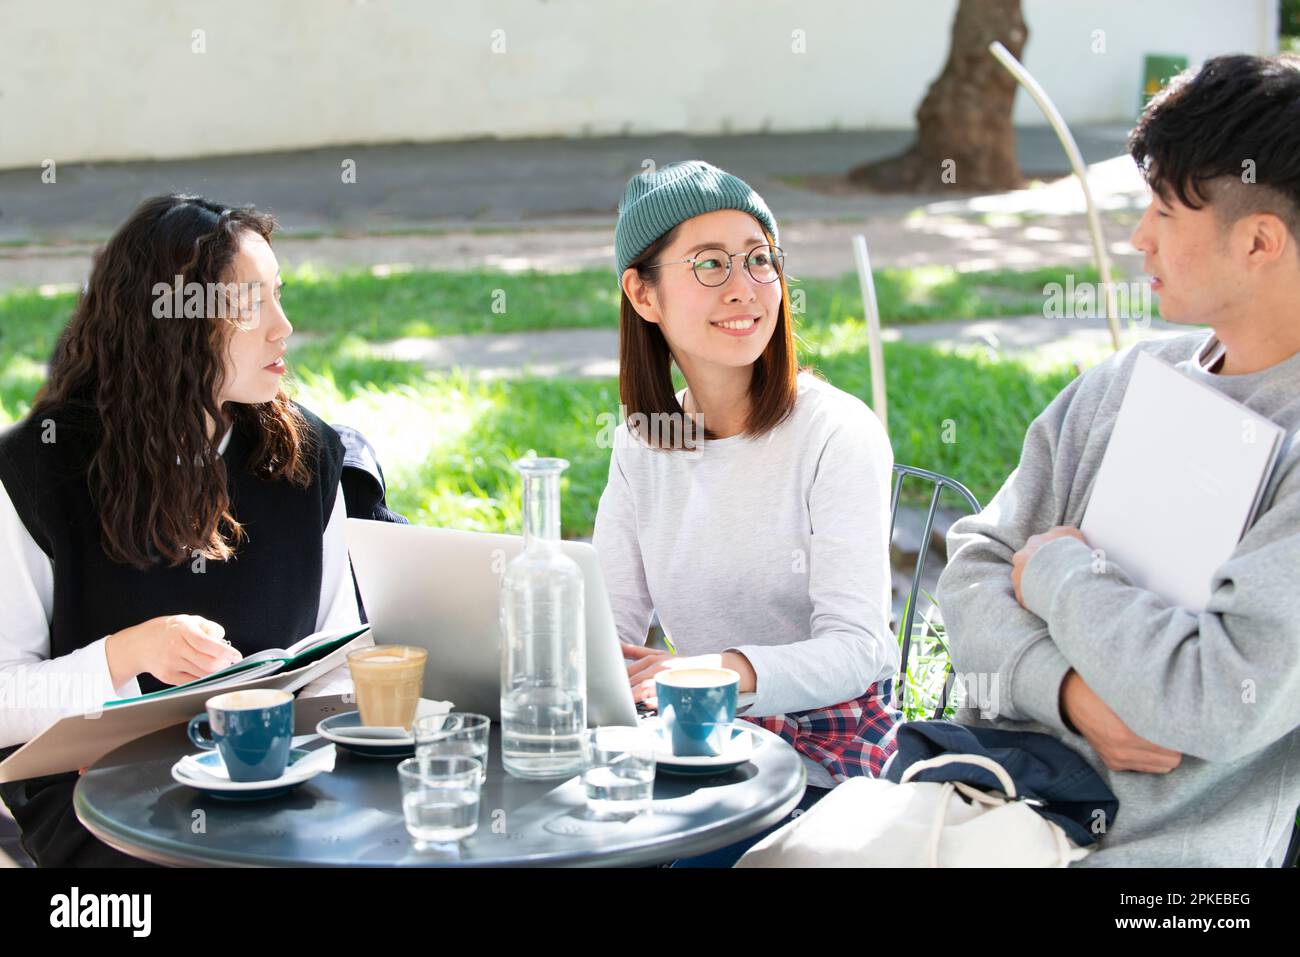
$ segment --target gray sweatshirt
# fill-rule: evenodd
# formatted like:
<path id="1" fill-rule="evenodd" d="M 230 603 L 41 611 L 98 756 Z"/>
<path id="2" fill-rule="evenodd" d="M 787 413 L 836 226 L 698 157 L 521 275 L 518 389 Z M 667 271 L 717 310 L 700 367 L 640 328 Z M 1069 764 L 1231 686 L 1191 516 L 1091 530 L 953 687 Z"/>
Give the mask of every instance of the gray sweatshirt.
<path id="1" fill-rule="evenodd" d="M 939 582 L 939 598 L 956 670 L 971 696 L 957 715 L 961 723 L 1046 732 L 1080 752 L 1102 776 L 1121 802 L 1116 821 L 1083 866 L 1261 866 L 1278 863 L 1300 804 L 1300 543 L 1300 443 L 1291 441 L 1300 423 L 1300 354 L 1259 373 L 1226 377 L 1202 369 L 1201 361 L 1219 345 L 1212 335 L 1200 331 L 1166 341 L 1145 342 L 1091 370 L 1066 387 L 1028 429 L 1018 468 L 982 514 L 957 521 L 948 538 L 950 562 Z M 1147 351 L 1285 427 L 1289 437 L 1254 524 L 1213 578 L 1210 605 L 1199 615 L 1135 586 L 1114 561 L 1096 568 L 1090 548 L 1074 538 L 1058 539 L 1041 548 L 1027 565 L 1021 583 L 1028 611 L 1016 602 L 1010 577 L 1012 556 L 1029 537 L 1057 525 L 1079 525 L 1139 349 Z M 1067 729 L 1059 710 L 1059 687 L 1071 666 L 1135 734 L 1185 755 L 1170 774 L 1108 770 L 1083 737 Z"/>

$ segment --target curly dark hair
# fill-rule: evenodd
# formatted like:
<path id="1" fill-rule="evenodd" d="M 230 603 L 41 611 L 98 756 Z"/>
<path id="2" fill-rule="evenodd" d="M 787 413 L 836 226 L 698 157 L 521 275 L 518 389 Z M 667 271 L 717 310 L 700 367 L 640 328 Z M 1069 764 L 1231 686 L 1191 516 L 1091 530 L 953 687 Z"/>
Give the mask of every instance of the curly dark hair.
<path id="1" fill-rule="evenodd" d="M 1199 209 L 1210 202 L 1224 227 L 1249 213 L 1270 212 L 1282 219 L 1293 237 L 1300 238 L 1300 57 L 1290 54 L 1276 56 L 1228 55 L 1208 59 L 1201 67 L 1180 73 L 1149 103 L 1127 141 L 1128 150 L 1157 194 L 1164 198 L 1174 195 L 1186 206 Z M 1243 176 L 1249 165 L 1251 177 Z"/>
<path id="2" fill-rule="evenodd" d="M 176 567 L 197 554 L 219 562 L 230 558 L 246 534 L 232 513 L 225 469 L 212 467 L 222 435 L 209 435 L 208 423 L 232 419 L 257 436 L 248 463 L 261 478 L 286 480 L 305 489 L 311 482 L 312 429 L 282 387 L 273 400 L 264 404 L 216 403 L 224 380 L 226 346 L 237 315 L 228 318 L 224 304 L 211 315 L 206 304 L 201 318 L 156 318 L 154 309 L 157 284 L 226 282 L 243 233 L 250 231 L 270 241 L 275 219 L 252 208 L 231 208 L 194 195 L 172 194 L 146 199 L 96 255 L 90 278 L 61 337 L 46 382 L 34 399 L 31 418 L 68 405 L 92 409 L 99 426 L 99 442 L 89 462 L 87 482 L 101 521 L 103 549 L 110 559 L 144 569 L 160 560 Z"/>

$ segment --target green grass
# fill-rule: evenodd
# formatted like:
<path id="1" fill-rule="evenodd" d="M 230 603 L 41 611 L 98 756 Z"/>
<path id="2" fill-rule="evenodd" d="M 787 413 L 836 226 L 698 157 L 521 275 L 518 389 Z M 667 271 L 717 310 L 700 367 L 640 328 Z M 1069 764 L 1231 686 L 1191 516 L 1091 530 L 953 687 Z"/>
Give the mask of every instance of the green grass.
<path id="1" fill-rule="evenodd" d="M 607 472 L 609 451 L 598 440 L 604 424 L 618 409 L 616 380 L 511 380 L 487 382 L 427 371 L 419 364 L 369 355 L 367 343 L 403 336 L 534 328 L 613 324 L 616 309 L 606 274 L 408 273 L 383 279 L 365 274 L 319 275 L 305 270 L 293 276 L 284 300 L 298 328 L 323 335 L 294 349 L 299 400 L 329 421 L 354 425 L 376 443 L 389 480 L 391 506 L 420 523 L 486 530 L 518 530 L 520 523 L 519 482 L 510 462 L 530 450 L 571 460 L 563 485 L 564 534 L 589 536 Z M 1075 374 L 1071 367 L 997 358 L 980 349 L 953 353 L 922 344 L 885 343 L 890 425 L 896 460 L 956 476 L 986 503 L 1015 465 L 1027 424 Z M 1063 280 L 1065 269 L 964 275 L 941 269 L 883 270 L 875 277 L 884 312 L 910 320 L 1041 310 L 1043 284 Z M 832 383 L 869 401 L 871 385 L 855 277 L 803 282 L 805 313 L 799 327 L 802 361 L 813 364 Z M 32 290 L 0 294 L 0 424 L 25 414 L 73 299 L 71 295 L 42 296 Z M 506 289 L 506 312 L 493 314 L 489 303 L 494 289 Z"/>
<path id="2" fill-rule="evenodd" d="M 376 342 L 406 337 L 509 332 L 566 328 L 614 328 L 617 322 L 618 290 L 610 272 L 592 270 L 568 273 L 415 270 L 375 276 L 371 271 L 328 272 L 305 266 L 289 274 L 285 291 L 287 310 L 297 330 L 327 337 L 351 334 Z M 962 273 L 947 266 L 876 270 L 874 277 L 882 320 L 885 324 L 1042 313 L 1044 286 L 1073 273 L 1076 283 L 1096 281 L 1095 271 L 1089 268 L 1053 267 L 1024 272 L 1004 270 Z M 22 288 L 0 293 L 0 356 L 21 354 L 42 362 L 75 304 L 75 292 L 63 291 L 48 295 Z M 836 279 L 804 279 L 791 282 L 792 301 L 805 328 L 828 327 L 863 312 L 856 275 L 848 274 Z"/>
<path id="3" fill-rule="evenodd" d="M 952 352 L 919 343 L 884 343 L 889 429 L 896 462 L 923 467 L 952 476 L 967 485 L 985 504 L 1017 463 L 1026 426 L 1077 373 L 1065 362 L 1042 363 L 1028 358 L 993 358 L 988 349 L 972 348 Z M 830 335 L 814 338 L 804 356 L 835 386 L 871 402 L 871 382 L 861 321 L 842 323 Z"/>
<path id="4" fill-rule="evenodd" d="M 314 369 L 300 369 L 299 400 L 331 422 L 346 422 L 362 430 L 380 449 L 390 486 L 390 505 L 418 523 L 486 530 L 520 529 L 519 480 L 510 463 L 531 449 L 572 462 L 562 484 L 564 536 L 589 536 L 607 473 L 609 452 L 601 441 L 603 427 L 618 411 L 616 380 L 500 380 L 480 383 L 463 376 L 433 374 L 411 363 L 346 358 Z M 985 504 L 1015 466 L 1027 424 L 1076 373 L 1068 366 L 1036 368 L 1015 361 L 993 360 L 976 351 L 954 355 L 923 345 L 891 342 L 884 347 L 890 398 L 890 423 L 896 460 L 939 470 L 962 480 Z M 866 399 L 871 395 L 864 347 L 806 354 L 833 384 Z M 923 491 L 917 487 L 907 500 L 918 501 Z"/>
<path id="5" fill-rule="evenodd" d="M 510 464 L 530 450 L 566 458 L 572 463 L 562 480 L 563 534 L 567 537 L 590 535 L 599 498 L 605 484 L 609 451 L 598 444 L 604 413 L 616 414 L 618 405 L 616 380 L 513 380 L 478 383 L 464 376 L 432 374 L 408 363 L 384 363 L 368 369 L 358 362 L 345 370 L 300 371 L 299 400 L 330 422 L 345 422 L 359 428 L 379 449 L 389 487 L 389 505 L 417 523 L 486 531 L 521 530 L 519 477 Z"/>

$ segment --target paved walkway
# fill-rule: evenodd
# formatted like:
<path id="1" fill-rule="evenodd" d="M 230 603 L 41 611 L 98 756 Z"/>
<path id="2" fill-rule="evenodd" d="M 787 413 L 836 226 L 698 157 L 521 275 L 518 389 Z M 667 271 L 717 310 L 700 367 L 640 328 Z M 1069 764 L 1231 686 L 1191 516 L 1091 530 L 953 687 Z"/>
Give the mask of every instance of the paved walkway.
<path id="1" fill-rule="evenodd" d="M 857 164 L 898 152 L 912 140 L 911 131 L 889 130 L 696 137 L 656 136 L 490 140 L 382 146 L 342 146 L 314 150 L 172 161 L 59 165 L 55 184 L 42 183 L 40 168 L 0 171 L 0 241 L 45 242 L 103 238 L 146 196 L 175 189 L 195 191 L 229 203 L 252 203 L 273 211 L 290 232 L 357 233 L 409 229 L 586 225 L 611 223 L 626 180 L 650 160 L 660 165 L 682 159 L 702 157 L 741 176 L 762 193 L 781 220 L 902 216 L 926 198 L 876 195 L 843 188 L 842 173 Z M 1050 177 L 1069 173 L 1067 161 L 1050 130 L 1037 127 L 1018 130 L 1017 153 L 1025 173 Z M 1121 154 L 1127 130 L 1114 126 L 1080 126 L 1074 131 L 1086 162 L 1093 163 Z M 339 169 L 344 158 L 356 161 L 356 183 L 342 183 Z"/>
<path id="2" fill-rule="evenodd" d="M 1009 214 L 926 213 L 905 218 L 877 217 L 860 221 L 800 220 L 784 222 L 780 236 L 791 275 L 814 277 L 836 276 L 856 270 L 851 244 L 854 234 L 865 234 L 874 268 L 946 265 L 963 270 L 1020 269 L 1092 262 L 1090 239 L 1084 214 L 1040 215 L 1030 218 Z M 308 263 L 331 270 L 352 268 L 491 269 L 560 272 L 578 269 L 608 269 L 613 283 L 613 222 L 600 227 L 524 228 L 507 232 L 454 231 L 432 235 L 325 237 L 313 239 L 277 238 L 274 245 L 282 266 L 294 268 Z M 20 285 L 77 288 L 89 273 L 93 243 L 52 246 L 0 247 L 0 289 Z M 1139 275 L 1142 263 L 1127 242 L 1137 214 L 1122 209 L 1102 217 L 1111 261 L 1129 276 Z"/>
<path id="3" fill-rule="evenodd" d="M 582 329 L 484 335 L 457 335 L 434 338 L 405 338 L 364 347 L 374 357 L 419 362 L 429 369 L 443 372 L 458 368 L 479 379 L 515 378 L 527 375 L 548 377 L 605 378 L 618 376 L 618 334 L 616 329 Z M 1066 361 L 1098 357 L 1111 347 L 1107 323 L 1100 319 L 1049 319 L 1038 316 L 1023 317 L 892 326 L 883 329 L 884 340 L 926 343 L 943 348 L 982 347 L 1002 355 L 1045 354 Z M 1175 336 L 1186 329 L 1155 319 L 1148 328 L 1125 328 L 1125 339 Z M 304 344 L 312 340 L 308 335 L 289 340 Z"/>
<path id="4" fill-rule="evenodd" d="M 60 167 L 56 184 L 40 184 L 37 170 L 0 171 L 0 254 L 0 287 L 76 288 L 84 282 L 95 245 L 146 195 L 169 189 L 188 189 L 273 210 L 286 228 L 275 244 L 283 266 L 310 264 L 329 269 L 490 269 L 560 271 L 587 268 L 612 271 L 614 205 L 625 181 L 648 157 L 660 162 L 701 155 L 745 177 L 764 193 L 779 217 L 791 275 L 825 278 L 855 271 L 852 236 L 865 234 L 874 268 L 946 265 L 966 270 L 1091 263 L 1092 253 L 1079 184 L 1070 176 L 1001 195 L 880 196 L 847 189 L 841 174 L 855 163 L 899 150 L 911 134 L 887 131 L 703 138 L 646 137 L 361 147 L 185 161 Z M 430 369 L 462 368 L 484 379 L 534 374 L 601 378 L 616 375 L 617 333 L 610 329 L 401 340 L 369 346 L 376 355 L 419 361 Z M 953 346 L 982 344 L 1004 353 L 1053 350 L 1070 359 L 1104 350 L 1110 341 L 1103 321 L 1022 318 L 887 327 L 886 338 Z M 1107 249 L 1120 273 L 1139 276 L 1142 258 L 1126 242 L 1145 200 L 1144 185 L 1122 150 L 1125 129 L 1086 126 L 1075 131 L 1101 208 Z M 1019 130 L 1018 151 L 1025 171 L 1059 177 L 1068 171 L 1064 155 L 1048 129 Z M 343 186 L 335 172 L 340 155 L 358 160 L 358 183 Z M 1158 326 L 1139 334 L 1171 334 Z"/>
<path id="5" fill-rule="evenodd" d="M 738 173 L 763 193 L 779 217 L 792 275 L 829 276 L 854 270 L 850 237 L 865 233 L 875 266 L 951 265 L 963 269 L 1018 268 L 1090 261 L 1091 253 L 1079 185 L 1069 177 L 1030 189 L 995 195 L 885 196 L 849 189 L 841 175 L 854 164 L 898 150 L 911 136 L 901 131 L 698 138 L 644 137 L 362 147 L 158 163 L 106 164 L 59 167 L 56 184 L 41 184 L 38 170 L 0 170 L 0 288 L 16 285 L 81 285 L 93 250 L 143 197 L 176 188 L 236 202 L 250 202 L 274 212 L 285 227 L 276 248 L 287 266 L 311 262 L 327 268 L 390 266 L 559 270 L 613 267 L 612 226 L 623 184 L 649 158 L 661 163 L 700 155 Z M 1126 241 L 1144 200 L 1142 183 L 1123 151 L 1123 128 L 1081 126 L 1077 135 L 1105 221 L 1109 251 L 1130 275 L 1141 267 Z M 1049 130 L 1021 129 L 1017 146 L 1024 170 L 1050 178 L 1069 173 L 1064 155 Z M 358 183 L 341 184 L 337 173 L 339 156 L 358 160 Z"/>

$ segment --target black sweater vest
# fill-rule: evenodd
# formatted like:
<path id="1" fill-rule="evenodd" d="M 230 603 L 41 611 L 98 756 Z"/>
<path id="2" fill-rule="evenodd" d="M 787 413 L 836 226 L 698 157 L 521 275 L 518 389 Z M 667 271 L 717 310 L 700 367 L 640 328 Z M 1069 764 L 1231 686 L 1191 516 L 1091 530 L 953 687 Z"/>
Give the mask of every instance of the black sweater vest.
<path id="1" fill-rule="evenodd" d="M 306 489 L 256 476 L 248 467 L 254 439 L 237 423 L 222 459 L 209 467 L 226 469 L 232 513 L 247 533 L 230 562 L 187 562 L 173 569 L 159 562 L 144 571 L 112 561 L 103 552 L 99 518 L 88 491 L 87 468 L 102 436 L 96 415 L 82 407 L 67 406 L 28 418 L 0 436 L 0 477 L 23 524 L 54 565 L 54 601 L 50 630 L 51 658 L 67 654 L 109 634 L 165 614 L 197 614 L 221 624 L 233 646 L 245 655 L 262 649 L 284 647 L 314 631 L 319 608 L 324 532 L 333 508 L 343 466 L 343 446 L 335 431 L 300 405 L 314 438 L 309 456 L 313 479 Z M 23 831 L 23 844 L 41 865 L 90 862 L 103 851 L 77 821 L 70 805 L 75 773 L 0 785 L 0 790 Z M 147 672 L 138 678 L 142 693 L 164 686 Z M 0 759 L 16 749 L 0 749 Z"/>
<path id="2" fill-rule="evenodd" d="M 343 447 L 333 430 L 300 406 L 314 434 L 311 484 L 306 488 L 260 478 L 247 467 L 254 439 L 237 423 L 222 460 L 210 466 L 226 469 L 232 512 L 247 534 L 229 562 L 193 560 L 173 568 L 161 563 L 143 570 L 109 560 L 102 549 L 100 520 L 91 500 L 86 476 L 89 462 L 101 440 L 94 416 L 71 408 L 45 412 L 27 419 L 0 438 L 0 476 L 26 528 L 54 565 L 53 617 L 50 627 L 51 657 L 62 656 L 112 633 L 164 614 L 195 614 L 222 624 L 232 645 L 244 654 L 289 644 L 315 631 L 322 575 L 322 540 L 342 474 Z M 164 687 L 151 674 L 139 677 L 142 693 Z"/>

